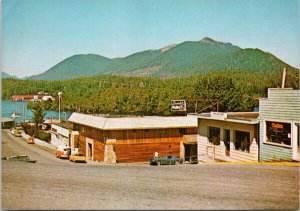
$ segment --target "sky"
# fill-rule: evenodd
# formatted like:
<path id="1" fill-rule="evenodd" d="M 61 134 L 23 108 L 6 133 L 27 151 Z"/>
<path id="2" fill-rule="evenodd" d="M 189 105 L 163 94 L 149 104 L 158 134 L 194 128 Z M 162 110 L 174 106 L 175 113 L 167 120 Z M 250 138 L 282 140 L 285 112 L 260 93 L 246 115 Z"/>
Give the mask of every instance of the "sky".
<path id="1" fill-rule="evenodd" d="M 76 54 L 87 54 L 91 53 L 101 55 L 109 58 L 124 57 L 137 52 L 152 49 L 159 49 L 171 44 L 176 44 L 186 41 L 196 41 L 208 36 L 216 41 L 229 42 L 242 48 L 257 48 L 271 53 L 285 62 L 300 69 L 300 13 L 299 0 L 1 0 L 2 11 L 1 55 L 0 65 L 1 71 L 20 77 L 29 76 L 45 72 L 59 62 Z"/>

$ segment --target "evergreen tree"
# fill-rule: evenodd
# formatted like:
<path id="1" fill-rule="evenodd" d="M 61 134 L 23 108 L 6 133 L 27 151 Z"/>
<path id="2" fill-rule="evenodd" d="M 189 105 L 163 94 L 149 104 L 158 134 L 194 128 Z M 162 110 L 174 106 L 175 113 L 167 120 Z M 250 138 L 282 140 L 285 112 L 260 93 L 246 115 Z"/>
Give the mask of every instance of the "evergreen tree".
<path id="1" fill-rule="evenodd" d="M 40 103 L 35 103 L 33 110 L 32 108 L 33 114 L 33 121 L 35 124 L 37 128 L 38 126 L 38 124 L 42 124 L 44 122 L 45 110 L 42 104 Z"/>

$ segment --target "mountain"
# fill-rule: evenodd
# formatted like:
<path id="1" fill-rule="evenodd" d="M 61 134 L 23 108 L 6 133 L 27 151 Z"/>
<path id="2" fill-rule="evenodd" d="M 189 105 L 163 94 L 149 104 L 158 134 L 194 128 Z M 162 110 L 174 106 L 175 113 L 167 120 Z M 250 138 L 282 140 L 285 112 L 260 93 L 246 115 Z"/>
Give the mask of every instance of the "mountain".
<path id="1" fill-rule="evenodd" d="M 75 55 L 64 60 L 54 66 L 45 72 L 41 74 L 29 77 L 28 79 L 33 80 L 31 79 L 38 80 L 63 80 L 80 77 L 85 76 L 91 76 L 96 74 L 100 74 L 104 72 L 110 64 L 112 64 L 113 60 L 99 55 L 91 54 L 85 55 Z"/>
<path id="2" fill-rule="evenodd" d="M 17 78 L 17 76 L 11 75 L 5 72 L 1 72 L 1 78 Z"/>
<path id="3" fill-rule="evenodd" d="M 82 76 L 89 76 L 99 74 L 109 74 L 135 76 L 146 76 L 165 77 L 163 78 L 186 76 L 209 72 L 222 70 L 231 71 L 244 71 L 267 72 L 281 71 L 285 67 L 291 69 L 295 69 L 271 54 L 258 49 L 243 49 L 230 43 L 225 43 L 206 37 L 199 41 L 188 41 L 178 44 L 170 45 L 157 50 L 149 50 L 133 54 L 123 58 L 110 59 L 102 56 L 89 54 L 87 55 L 76 55 L 66 59 L 48 70 L 44 73 L 28 78 L 31 79 L 39 79 L 50 80 L 69 79 Z"/>

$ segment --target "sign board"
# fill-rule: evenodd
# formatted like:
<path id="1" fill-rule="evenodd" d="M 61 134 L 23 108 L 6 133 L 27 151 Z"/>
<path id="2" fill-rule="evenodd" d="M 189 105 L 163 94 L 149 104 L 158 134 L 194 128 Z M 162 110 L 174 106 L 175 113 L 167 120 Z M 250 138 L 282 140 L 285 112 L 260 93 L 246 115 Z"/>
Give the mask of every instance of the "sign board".
<path id="1" fill-rule="evenodd" d="M 210 116 L 212 119 L 223 120 L 227 119 L 227 113 L 217 112 L 212 112 L 211 111 Z"/>
<path id="2" fill-rule="evenodd" d="M 186 101 L 184 100 L 172 100 L 171 103 L 171 111 L 181 111 L 179 112 L 183 111 L 186 111 Z"/>

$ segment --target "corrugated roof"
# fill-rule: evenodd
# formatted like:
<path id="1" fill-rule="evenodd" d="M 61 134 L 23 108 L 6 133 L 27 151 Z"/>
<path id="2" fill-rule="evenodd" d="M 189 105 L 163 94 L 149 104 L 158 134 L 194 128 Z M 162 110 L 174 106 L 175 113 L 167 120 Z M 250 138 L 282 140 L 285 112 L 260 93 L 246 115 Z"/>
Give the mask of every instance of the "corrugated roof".
<path id="1" fill-rule="evenodd" d="M 155 116 L 133 117 L 108 118 L 104 117 L 84 114 L 82 114 L 73 112 L 69 119 L 70 123 L 71 122 L 105 130 L 112 130 L 135 129 L 140 129 L 163 128 L 172 128 L 193 127 L 197 127 L 197 117 L 191 116 L 165 117 Z"/>
<path id="2" fill-rule="evenodd" d="M 14 120 L 8 117 L 1 117 L 1 122 L 13 122 Z"/>

